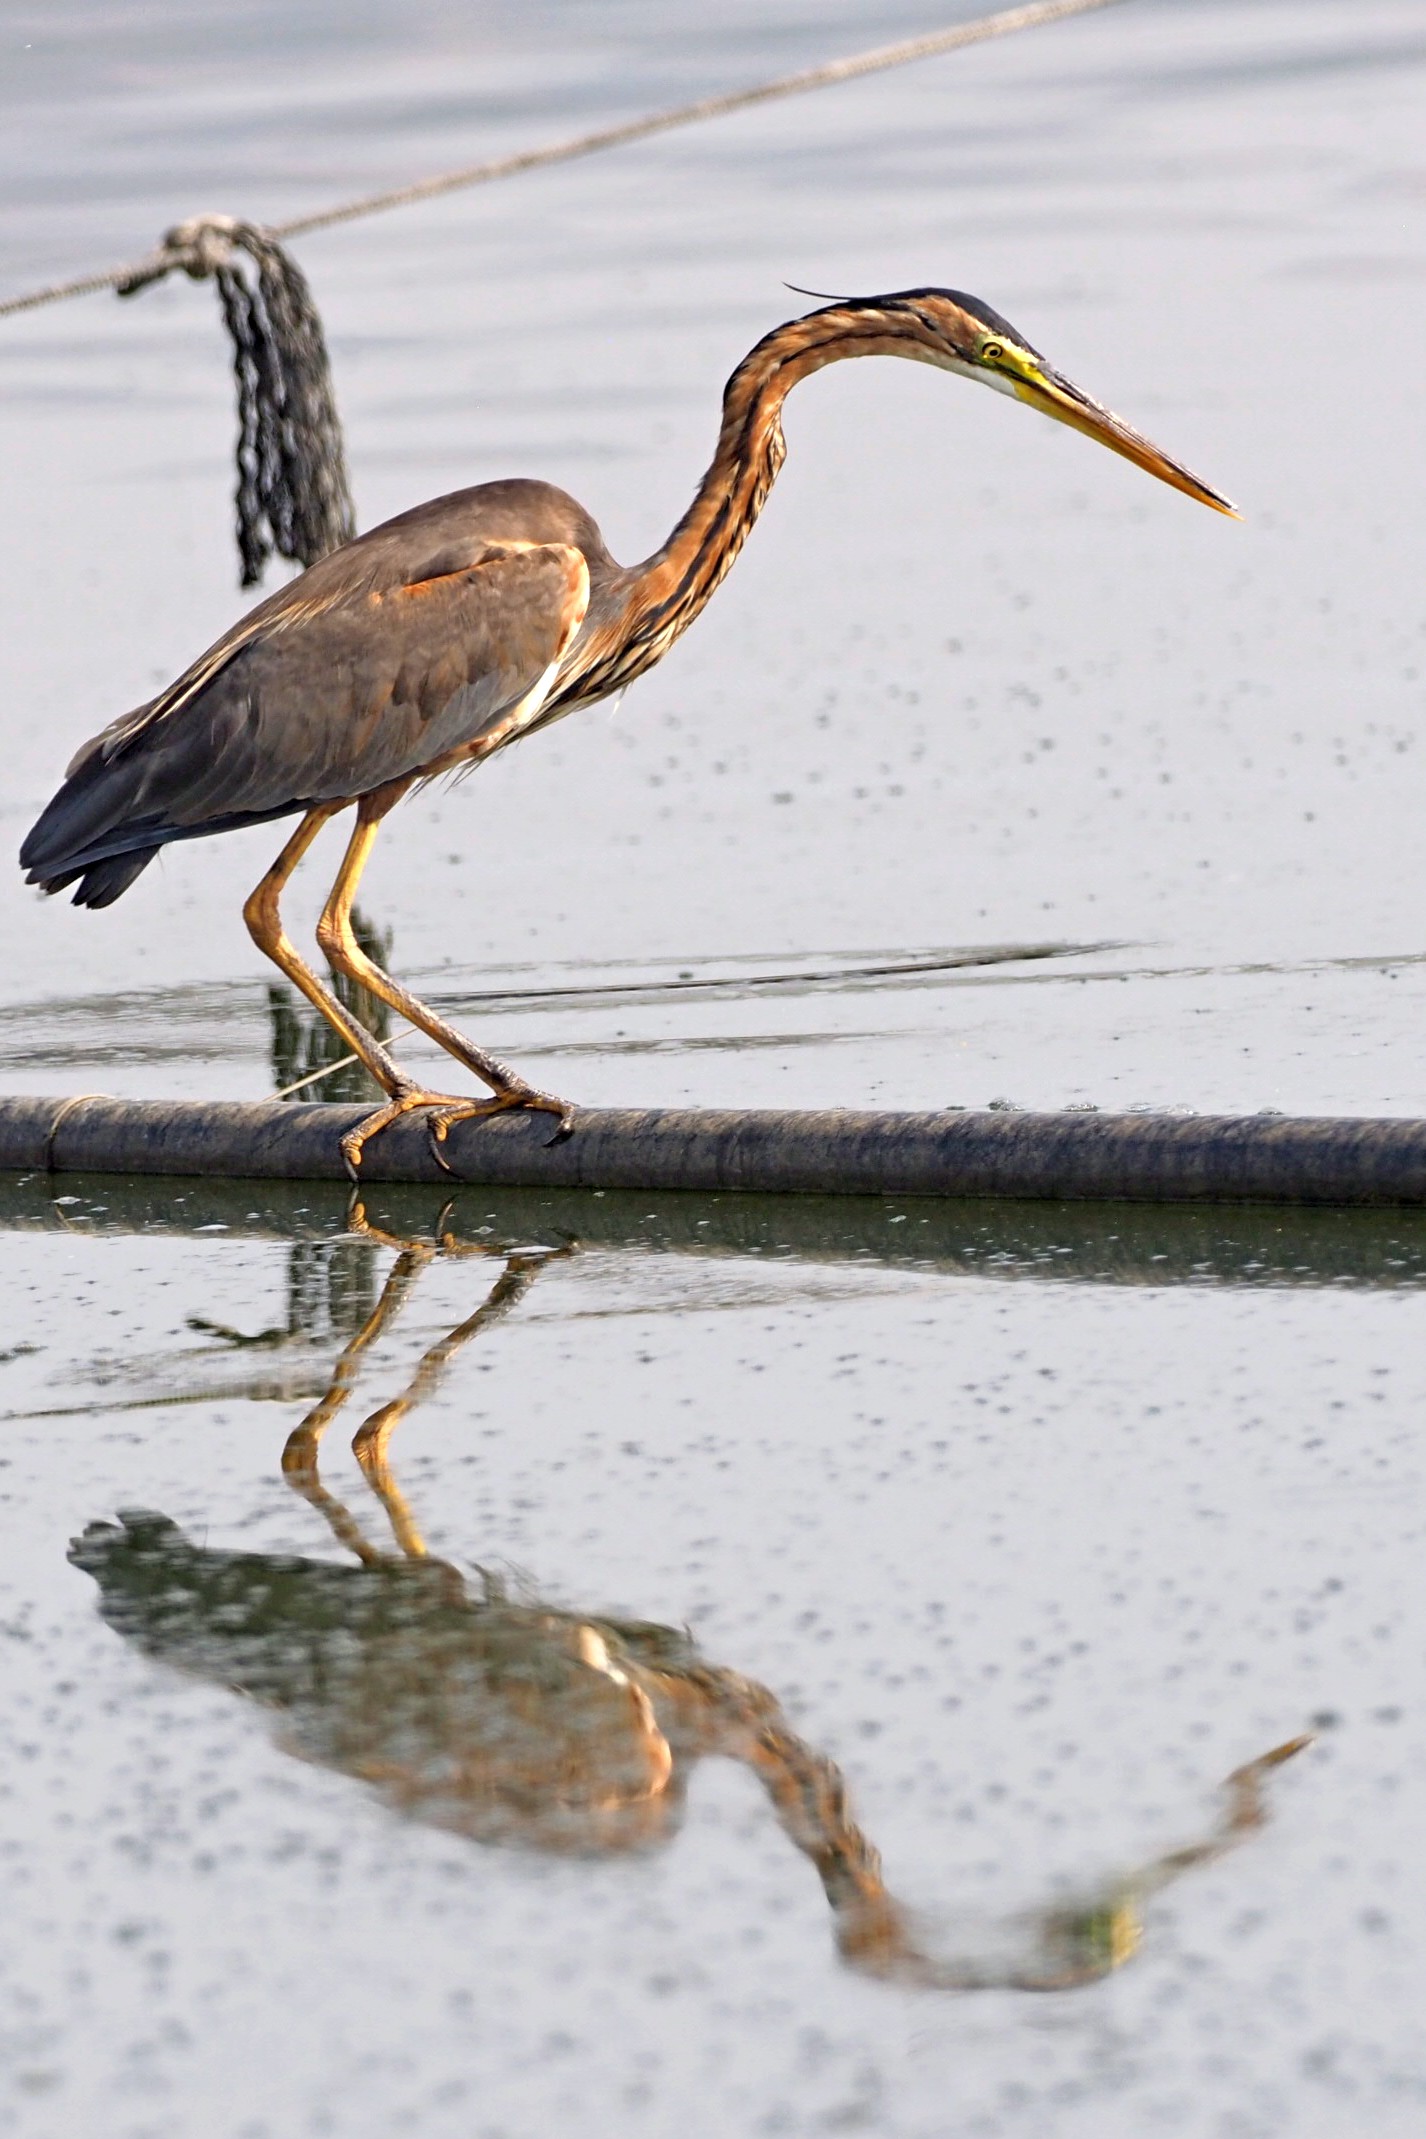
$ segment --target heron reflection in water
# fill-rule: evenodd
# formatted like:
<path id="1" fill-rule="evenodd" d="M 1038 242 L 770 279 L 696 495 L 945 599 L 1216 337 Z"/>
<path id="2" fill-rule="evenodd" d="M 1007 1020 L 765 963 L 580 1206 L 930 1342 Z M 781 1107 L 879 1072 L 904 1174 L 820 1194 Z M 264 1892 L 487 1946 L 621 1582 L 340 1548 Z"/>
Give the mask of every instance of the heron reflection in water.
<path id="1" fill-rule="evenodd" d="M 1065 1990 L 1103 1978 L 1137 1950 L 1145 1900 L 1184 1872 L 1218 1858 L 1266 1820 L 1265 1778 L 1310 1741 L 1296 1737 L 1230 1775 L 1221 1817 L 1209 1833 L 1072 1903 L 1047 1907 L 1031 1920 L 1030 1954 L 1018 1963 L 944 1958 L 931 1951 L 911 1912 L 886 1890 L 876 1849 L 854 1820 L 839 1767 L 793 1732 L 773 1692 L 736 1671 L 707 1662 L 686 1630 L 513 1598 L 497 1575 L 478 1569 L 474 1585 L 452 1563 L 430 1556 L 386 1457 L 391 1432 L 465 1344 L 516 1305 L 558 1249 L 498 1250 L 444 1239 L 439 1246 L 402 1242 L 378 1302 L 342 1351 L 325 1392 L 286 1442 L 282 1465 L 290 1484 L 321 1512 L 355 1564 L 200 1547 L 163 1515 L 143 1512 L 92 1525 L 71 1545 L 70 1560 L 95 1578 L 108 1624 L 152 1657 L 256 1699 L 278 1716 L 277 1742 L 295 1755 L 367 1783 L 396 1812 L 484 1843 L 591 1856 L 660 1845 L 677 1831 L 692 1768 L 703 1757 L 733 1758 L 757 1775 L 783 1833 L 813 1864 L 830 1905 L 839 1954 L 858 1971 L 932 1989 Z M 404 1392 L 367 1416 L 352 1444 L 366 1482 L 384 1509 L 397 1549 L 379 1549 L 319 1476 L 320 1439 L 350 1398 L 363 1353 L 390 1324 L 421 1270 L 437 1255 L 502 1255 L 503 1269 L 478 1308 L 425 1353 Z"/>

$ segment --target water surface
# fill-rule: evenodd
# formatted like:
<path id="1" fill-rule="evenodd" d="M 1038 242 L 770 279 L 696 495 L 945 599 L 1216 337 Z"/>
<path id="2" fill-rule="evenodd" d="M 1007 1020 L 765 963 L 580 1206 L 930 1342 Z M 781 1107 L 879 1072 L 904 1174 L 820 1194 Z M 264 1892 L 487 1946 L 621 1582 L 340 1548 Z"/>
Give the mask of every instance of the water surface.
<path id="1" fill-rule="evenodd" d="M 1426 2083 L 1421 2037 L 1422 1227 L 1411 1214 L 1109 1211 L 797 1201 L 387 1195 L 358 1215 L 327 1189 L 29 1179 L 0 1192 L 8 1274 L 0 1362 L 5 1507 L 3 2129 L 143 2135 L 873 2132 L 889 2138 L 1417 2133 Z M 942 282 L 980 292 L 1058 362 L 1246 506 L 1236 527 L 1001 401 L 909 364 L 842 366 L 788 405 L 789 465 L 743 560 L 695 631 L 635 693 L 396 813 L 362 899 L 396 966 L 542 1083 L 594 1103 L 1178 1106 L 1420 1112 L 1418 384 L 1426 263 L 1421 14 L 1408 0 L 1137 0 L 1081 22 L 306 241 L 299 251 L 327 321 L 363 525 L 437 491 L 512 472 L 565 483 L 630 559 L 662 539 L 710 451 L 720 380 L 805 284 L 837 291 Z M 6 14 L 0 283 L 7 291 L 143 252 L 169 222 L 206 207 L 277 216 L 930 26 L 910 8 L 732 6 L 696 26 L 655 1 L 526 7 L 101 9 L 70 1 Z M 81 739 L 171 676 L 236 615 L 227 368 L 211 293 L 185 283 L 12 319 L 1 334 L 4 836 L 12 850 Z M 80 915 L 0 872 L 0 1089 L 256 1096 L 331 1063 L 245 938 L 239 909 L 274 845 L 266 830 L 171 850 L 112 913 Z M 407 1595 L 394 1625 L 354 1605 L 338 1701 L 303 1709 L 237 1624 L 109 1611 L 97 1577 L 138 1537 L 159 1598 L 231 1571 L 311 1597 Z M 440 1764 L 428 1708 L 364 1739 L 387 1653 L 420 1684 L 524 1687 L 478 1703 L 482 1821 L 409 1782 Z M 838 1935 L 870 1892 L 852 1828 L 942 1975 L 935 1989 Z M 1309 1729 L 1317 1742 L 1263 1781 L 1263 1827 L 1233 1832 L 1227 1775 Z M 743 1726 L 732 1683 L 759 1689 L 809 1764 L 759 1765 Z M 365 1470 L 347 1443 L 412 1386 L 430 1371 Z M 335 1386 L 343 1396 L 314 1463 L 281 1454 Z M 315 915 L 336 843 L 303 872 L 293 918 Z M 1078 1987 L 1026 1992 L 1048 1953 Z"/>

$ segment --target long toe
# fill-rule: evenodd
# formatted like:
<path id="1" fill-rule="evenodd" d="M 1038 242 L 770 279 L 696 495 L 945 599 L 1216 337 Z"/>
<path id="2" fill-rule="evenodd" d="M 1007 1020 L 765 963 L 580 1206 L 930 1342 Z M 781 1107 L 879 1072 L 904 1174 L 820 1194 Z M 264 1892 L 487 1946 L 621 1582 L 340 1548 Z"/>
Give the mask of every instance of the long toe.
<path id="1" fill-rule="evenodd" d="M 452 1127 L 461 1122 L 482 1119 L 517 1110 L 551 1112 L 559 1117 L 557 1128 L 549 1143 L 559 1142 L 573 1132 L 575 1111 L 572 1103 L 522 1085 L 516 1085 L 482 1100 L 472 1100 L 445 1105 L 432 1114 L 428 1127 L 428 1140 L 433 1155 L 446 1172 L 453 1172 L 442 1148 Z"/>
<path id="2" fill-rule="evenodd" d="M 363 1152 L 370 1141 L 407 1113 L 422 1108 L 437 1109 L 437 1115 L 460 1111 L 466 1103 L 453 1098 L 450 1094 L 429 1091 L 413 1085 L 396 1091 L 382 1107 L 364 1119 L 342 1137 L 340 1149 L 347 1173 L 354 1183 L 359 1180 Z"/>

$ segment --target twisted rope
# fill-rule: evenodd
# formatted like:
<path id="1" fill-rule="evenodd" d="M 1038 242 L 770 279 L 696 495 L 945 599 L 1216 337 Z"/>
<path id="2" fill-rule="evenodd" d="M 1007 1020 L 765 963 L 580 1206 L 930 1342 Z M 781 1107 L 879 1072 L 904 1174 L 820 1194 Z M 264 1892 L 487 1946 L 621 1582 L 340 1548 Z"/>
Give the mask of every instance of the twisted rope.
<path id="1" fill-rule="evenodd" d="M 125 298 L 180 269 L 194 279 L 214 279 L 233 346 L 238 405 L 236 514 L 243 587 L 254 585 L 273 552 L 307 566 L 352 537 L 356 524 L 322 324 L 303 273 L 268 231 L 222 214 L 192 218 L 168 232 L 154 256 L 115 285 Z"/>

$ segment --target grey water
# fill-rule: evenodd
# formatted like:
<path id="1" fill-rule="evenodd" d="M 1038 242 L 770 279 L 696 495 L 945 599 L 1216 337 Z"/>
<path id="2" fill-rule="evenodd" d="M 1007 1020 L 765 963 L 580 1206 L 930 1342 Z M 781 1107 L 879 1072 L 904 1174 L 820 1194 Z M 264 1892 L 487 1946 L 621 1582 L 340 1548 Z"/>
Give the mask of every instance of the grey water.
<path id="1" fill-rule="evenodd" d="M 1 1185 L 0 2130 L 42 2135 L 797 2133 L 1104 2135 L 1417 2134 L 1426 2111 L 1423 2031 L 1423 1227 L 1411 1213 L 1304 1213 L 412 1193 L 9 1177 Z M 1235 526 L 998 398 L 913 365 L 847 364 L 804 385 L 787 407 L 788 465 L 745 555 L 697 628 L 629 697 L 402 806 L 377 845 L 362 908 L 396 968 L 544 1086 L 596 1103 L 1128 1106 L 1417 1115 L 1422 1110 L 1420 348 L 1426 308 L 1426 24 L 1412 0 L 1129 0 L 1082 20 L 307 239 L 296 247 L 326 321 L 362 523 L 487 476 L 535 473 L 575 491 L 627 559 L 663 538 L 709 454 L 722 378 L 806 285 L 836 292 L 944 282 L 985 296 L 1064 369 L 1243 504 Z M 207 208 L 273 218 L 930 28 L 970 9 L 734 4 L 696 21 L 657 0 L 381 7 L 16 4 L 0 24 L 0 294 L 143 254 L 170 222 Z M 11 854 L 79 742 L 171 676 L 237 615 L 228 362 L 211 290 L 178 279 L 126 303 L 101 295 L 0 323 L 2 843 Z M 171 849 L 111 913 L 78 914 L 0 870 L 0 1091 L 257 1096 L 331 1069 L 336 1053 L 262 966 L 239 915 L 274 846 L 263 830 Z M 293 916 L 309 928 L 337 858 L 332 834 L 298 879 Z M 1230 1774 L 1307 1733 L 1312 1745 L 1225 1795 Z"/>

